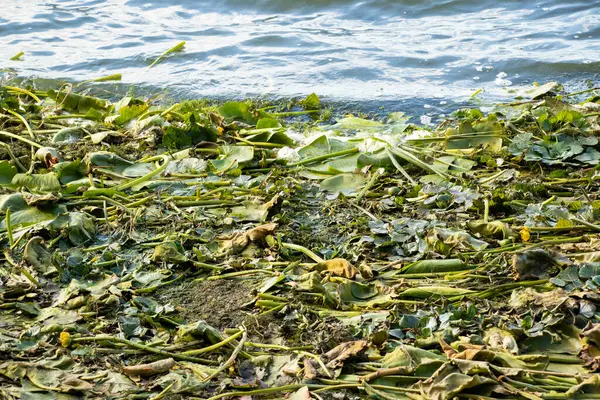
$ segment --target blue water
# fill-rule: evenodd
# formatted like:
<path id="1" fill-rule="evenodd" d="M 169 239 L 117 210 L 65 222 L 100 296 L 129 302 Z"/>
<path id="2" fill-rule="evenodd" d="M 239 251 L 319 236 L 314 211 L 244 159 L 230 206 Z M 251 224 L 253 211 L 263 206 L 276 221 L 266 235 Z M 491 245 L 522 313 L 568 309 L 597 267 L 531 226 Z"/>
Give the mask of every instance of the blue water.
<path id="1" fill-rule="evenodd" d="M 176 0 L 63 0 L 0 0 L 0 67 L 4 78 L 13 76 L 55 79 L 84 80 L 121 72 L 124 84 L 148 85 L 160 88 L 182 97 L 252 97 L 261 96 L 284 97 L 316 93 L 334 100 L 361 101 L 465 100 L 475 89 L 484 88 L 483 97 L 493 98 L 514 96 L 516 90 L 533 82 L 560 81 L 573 88 L 585 87 L 587 80 L 600 81 L 600 1 L 543 0 L 539 1 L 443 0 L 418 1 L 414 0 L 303 0 L 220 0 L 216 1 Z M 185 52 L 175 54 L 148 71 L 147 66 L 162 52 L 180 41 L 187 41 Z M 8 61 L 19 51 L 26 52 L 21 61 Z"/>

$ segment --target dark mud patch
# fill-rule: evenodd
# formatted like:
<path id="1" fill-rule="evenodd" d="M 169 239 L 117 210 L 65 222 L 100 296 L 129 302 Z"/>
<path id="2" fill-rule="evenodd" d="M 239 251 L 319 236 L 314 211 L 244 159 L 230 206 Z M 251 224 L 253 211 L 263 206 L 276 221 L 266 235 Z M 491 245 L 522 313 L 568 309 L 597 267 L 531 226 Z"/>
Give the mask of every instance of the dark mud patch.
<path id="1" fill-rule="evenodd" d="M 204 320 L 212 326 L 222 330 L 226 328 L 237 328 L 247 317 L 249 312 L 244 309 L 254 298 L 253 291 L 258 281 L 250 280 L 222 279 L 217 280 L 194 282 L 195 281 L 185 282 L 180 285 L 166 288 L 157 293 L 160 301 L 169 303 L 176 307 L 180 314 L 189 324 L 199 320 Z"/>

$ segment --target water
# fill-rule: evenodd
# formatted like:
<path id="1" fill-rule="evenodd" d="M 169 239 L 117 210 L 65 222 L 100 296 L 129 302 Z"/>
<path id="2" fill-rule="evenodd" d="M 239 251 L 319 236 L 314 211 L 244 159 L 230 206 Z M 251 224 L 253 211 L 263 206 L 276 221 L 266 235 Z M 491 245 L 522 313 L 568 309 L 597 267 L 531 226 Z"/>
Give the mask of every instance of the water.
<path id="1" fill-rule="evenodd" d="M 55 79 L 84 80 L 121 72 L 125 84 L 147 85 L 164 89 L 180 97 L 284 97 L 317 93 L 332 100 L 389 102 L 394 101 L 438 104 L 442 101 L 461 101 L 481 87 L 488 99 L 514 95 L 510 89 L 538 82 L 558 80 L 573 88 L 585 87 L 585 80 L 599 81 L 600 73 L 600 1 L 544 0 L 540 1 L 454 0 L 328 0 L 227 0 L 209 1 L 187 0 L 86 0 L 0 0 L 2 12 L 0 16 L 0 67 L 16 75 Z M 162 52 L 184 39 L 187 44 L 184 52 L 173 55 L 152 69 L 146 67 Z M 22 61 L 7 61 L 20 50 L 26 53 Z"/>

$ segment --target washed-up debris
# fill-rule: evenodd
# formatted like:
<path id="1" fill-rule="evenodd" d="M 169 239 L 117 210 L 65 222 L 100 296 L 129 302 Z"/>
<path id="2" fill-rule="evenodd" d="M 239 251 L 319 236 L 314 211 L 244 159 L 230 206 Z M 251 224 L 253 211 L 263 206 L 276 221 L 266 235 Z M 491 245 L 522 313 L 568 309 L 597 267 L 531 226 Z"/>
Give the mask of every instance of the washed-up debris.
<path id="1" fill-rule="evenodd" d="M 476 108 L 459 109 L 437 125 L 417 126 L 409 116 L 396 112 L 384 118 L 334 114 L 316 95 L 283 104 L 232 102 L 217 104 L 194 100 L 170 104 L 128 96 L 114 103 L 69 86 L 48 90 L 7 85 L 0 90 L 0 395 L 5 399 L 153 398 L 266 398 L 321 399 L 325 391 L 335 393 L 336 398 L 431 399 L 530 399 L 597 398 L 600 361 L 600 200 L 599 89 L 567 94 L 553 81 L 529 92 L 528 100 L 492 107 L 486 113 Z M 182 42 L 156 59 L 154 64 L 183 47 Z"/>

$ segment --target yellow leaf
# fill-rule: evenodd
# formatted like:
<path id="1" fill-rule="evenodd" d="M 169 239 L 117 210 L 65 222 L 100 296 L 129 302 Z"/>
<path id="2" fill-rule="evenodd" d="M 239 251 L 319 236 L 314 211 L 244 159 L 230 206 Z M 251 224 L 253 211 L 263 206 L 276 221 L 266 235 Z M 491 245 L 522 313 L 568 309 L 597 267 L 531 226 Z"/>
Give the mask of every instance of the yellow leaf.
<path id="1" fill-rule="evenodd" d="M 564 228 L 571 227 L 574 225 L 570 220 L 564 219 L 559 219 L 556 224 L 555 227 L 560 228 Z"/>
<path id="2" fill-rule="evenodd" d="M 341 258 L 334 258 L 336 259 L 327 260 L 317 264 L 315 267 L 316 270 L 322 272 L 328 272 L 335 276 L 339 276 L 351 279 L 358 273 L 358 270 L 351 264 L 346 260 Z"/>

